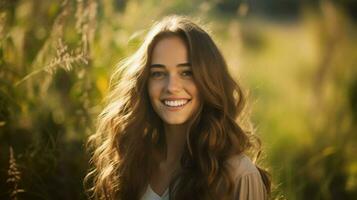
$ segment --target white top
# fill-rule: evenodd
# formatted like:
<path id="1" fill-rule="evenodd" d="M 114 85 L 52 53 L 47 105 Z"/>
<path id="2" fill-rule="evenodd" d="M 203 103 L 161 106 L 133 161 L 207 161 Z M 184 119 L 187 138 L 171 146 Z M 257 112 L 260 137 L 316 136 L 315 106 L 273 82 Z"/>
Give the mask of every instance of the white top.
<path id="1" fill-rule="evenodd" d="M 249 157 L 244 154 L 240 154 L 232 157 L 228 161 L 231 171 L 231 175 L 234 181 L 234 192 L 232 195 L 231 199 L 250 200 L 264 200 L 268 199 L 267 192 L 259 172 L 256 167 L 249 158 Z M 168 188 L 161 197 L 153 191 L 149 184 L 147 190 L 141 198 L 141 200 L 169 200 L 169 193 Z"/>
<path id="2" fill-rule="evenodd" d="M 151 185 L 150 187 L 150 183 L 147 188 L 145 193 L 144 194 L 141 198 L 140 200 L 169 200 L 169 194 L 168 187 L 165 191 L 162 196 L 160 196 L 152 190 Z"/>

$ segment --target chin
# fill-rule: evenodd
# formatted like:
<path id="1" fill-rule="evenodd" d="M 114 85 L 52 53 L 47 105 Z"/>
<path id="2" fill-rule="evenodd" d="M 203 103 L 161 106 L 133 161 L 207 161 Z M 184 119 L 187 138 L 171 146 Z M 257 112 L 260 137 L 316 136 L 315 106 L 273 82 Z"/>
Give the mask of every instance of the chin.
<path id="1" fill-rule="evenodd" d="M 166 124 L 171 125 L 180 125 L 185 123 L 188 121 L 185 119 L 165 119 L 163 120 Z"/>

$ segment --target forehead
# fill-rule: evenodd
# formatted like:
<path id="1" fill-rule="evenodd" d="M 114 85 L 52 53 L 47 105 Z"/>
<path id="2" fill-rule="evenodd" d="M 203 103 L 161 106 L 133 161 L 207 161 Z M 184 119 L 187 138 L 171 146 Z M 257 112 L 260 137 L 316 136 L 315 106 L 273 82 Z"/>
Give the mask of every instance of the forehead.
<path id="1" fill-rule="evenodd" d="M 179 37 L 177 36 L 171 36 L 160 39 L 153 48 L 153 51 L 151 57 L 151 64 L 177 65 L 177 63 L 188 62 L 188 53 L 187 48 L 184 41 Z"/>

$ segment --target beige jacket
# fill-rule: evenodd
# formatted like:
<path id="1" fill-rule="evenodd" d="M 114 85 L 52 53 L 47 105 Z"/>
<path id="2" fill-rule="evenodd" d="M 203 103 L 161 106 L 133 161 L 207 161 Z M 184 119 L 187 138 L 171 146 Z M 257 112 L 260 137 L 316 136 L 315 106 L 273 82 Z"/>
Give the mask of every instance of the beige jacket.
<path id="1" fill-rule="evenodd" d="M 231 167 L 233 179 L 235 183 L 234 193 L 232 199 L 235 200 L 264 200 L 268 199 L 268 197 L 266 189 L 259 172 L 255 165 L 252 162 L 249 157 L 244 154 L 234 156 L 229 159 L 228 163 Z"/>
<path id="2" fill-rule="evenodd" d="M 228 165 L 231 171 L 232 176 L 235 183 L 234 190 L 234 194 L 233 192 L 231 200 L 264 200 L 268 199 L 267 192 L 259 172 L 258 170 L 252 162 L 249 157 L 244 154 L 240 154 L 232 157 L 228 160 Z M 153 191 L 148 184 L 147 190 L 141 198 L 141 200 L 169 200 L 169 193 L 167 189 L 161 197 Z"/>

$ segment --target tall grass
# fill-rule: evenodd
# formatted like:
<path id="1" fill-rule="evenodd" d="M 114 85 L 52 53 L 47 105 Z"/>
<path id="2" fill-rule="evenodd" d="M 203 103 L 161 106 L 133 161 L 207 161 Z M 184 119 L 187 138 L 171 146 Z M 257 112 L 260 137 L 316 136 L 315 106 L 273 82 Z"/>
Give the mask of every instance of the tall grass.
<path id="1" fill-rule="evenodd" d="M 10 186 L 11 190 L 10 195 L 9 195 L 11 200 L 17 200 L 20 193 L 25 192 L 25 190 L 20 187 L 21 176 L 21 172 L 20 172 L 17 164 L 16 161 L 13 149 L 14 148 L 10 147 L 9 166 L 8 173 L 8 177 L 6 181 Z"/>

